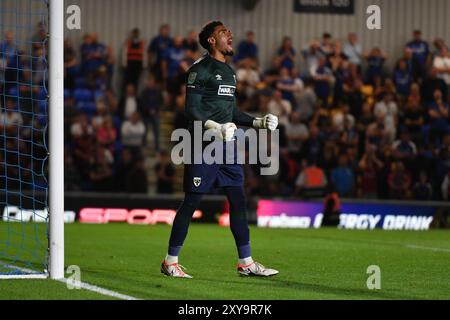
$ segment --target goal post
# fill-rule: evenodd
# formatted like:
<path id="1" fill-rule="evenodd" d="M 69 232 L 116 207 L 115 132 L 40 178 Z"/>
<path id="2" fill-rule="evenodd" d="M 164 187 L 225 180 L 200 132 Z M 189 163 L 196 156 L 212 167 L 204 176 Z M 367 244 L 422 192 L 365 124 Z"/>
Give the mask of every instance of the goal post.
<path id="1" fill-rule="evenodd" d="M 64 0 L 49 0 L 49 112 L 49 224 L 49 274 L 51 279 L 60 279 L 64 278 L 64 133 L 64 21 Z"/>
<path id="2" fill-rule="evenodd" d="M 0 0 L 0 279 L 35 279 L 40 278 L 63 279 L 64 275 L 64 13 L 64 0 Z"/>

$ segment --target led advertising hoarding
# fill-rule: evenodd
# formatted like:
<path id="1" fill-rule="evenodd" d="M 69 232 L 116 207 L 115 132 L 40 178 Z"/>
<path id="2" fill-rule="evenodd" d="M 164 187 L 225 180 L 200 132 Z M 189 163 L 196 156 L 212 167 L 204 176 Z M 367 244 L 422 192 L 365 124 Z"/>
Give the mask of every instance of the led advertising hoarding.
<path id="1" fill-rule="evenodd" d="M 435 214 L 437 209 L 434 207 L 425 205 L 421 206 L 408 204 L 387 204 L 381 203 L 377 204 L 373 203 L 345 203 L 341 205 L 341 210 L 339 228 L 347 229 L 370 230 L 376 229 L 391 230 L 428 230 Z M 319 202 L 282 201 L 260 200 L 258 204 L 257 215 L 257 223 L 259 227 L 282 228 L 319 228 L 322 226 L 323 214 L 323 203 Z"/>

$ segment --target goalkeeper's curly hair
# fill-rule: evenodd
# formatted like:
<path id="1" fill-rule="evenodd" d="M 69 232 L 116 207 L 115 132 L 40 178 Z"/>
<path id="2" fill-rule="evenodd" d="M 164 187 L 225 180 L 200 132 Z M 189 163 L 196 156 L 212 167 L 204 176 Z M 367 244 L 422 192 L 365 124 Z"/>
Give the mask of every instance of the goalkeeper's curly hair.
<path id="1" fill-rule="evenodd" d="M 216 27 L 224 24 L 220 21 L 211 21 L 204 25 L 200 33 L 199 34 L 199 41 L 202 47 L 208 51 L 209 52 L 211 52 L 211 47 L 209 41 L 208 43 L 208 38 L 211 37 Z"/>

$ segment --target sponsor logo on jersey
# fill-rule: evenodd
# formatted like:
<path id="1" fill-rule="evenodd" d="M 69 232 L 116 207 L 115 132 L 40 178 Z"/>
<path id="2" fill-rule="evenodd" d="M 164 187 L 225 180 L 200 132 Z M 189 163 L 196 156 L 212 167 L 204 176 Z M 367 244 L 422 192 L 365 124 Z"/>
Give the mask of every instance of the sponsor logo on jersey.
<path id="1" fill-rule="evenodd" d="M 225 96 L 232 96 L 233 98 L 235 91 L 236 87 L 235 86 L 225 85 L 220 85 L 218 91 L 218 95 Z"/>
<path id="2" fill-rule="evenodd" d="M 188 78 L 188 84 L 191 85 L 195 82 L 197 75 L 197 73 L 195 72 L 190 72 Z"/>
<path id="3" fill-rule="evenodd" d="M 201 177 L 194 177 L 193 179 L 193 183 L 195 187 L 199 187 L 201 183 L 201 179 L 202 181 Z"/>

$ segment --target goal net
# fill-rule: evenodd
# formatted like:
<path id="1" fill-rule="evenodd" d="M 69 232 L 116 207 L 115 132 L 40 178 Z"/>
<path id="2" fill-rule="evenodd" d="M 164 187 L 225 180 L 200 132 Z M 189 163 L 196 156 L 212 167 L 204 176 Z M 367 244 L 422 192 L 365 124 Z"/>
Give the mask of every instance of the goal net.
<path id="1" fill-rule="evenodd" d="M 49 80 L 48 64 L 49 58 L 49 14 L 48 1 L 40 0 L 0 0 L 0 163 L 0 277 L 6 278 L 15 277 L 46 277 L 48 270 L 49 247 L 48 236 L 49 232 L 48 179 L 48 153 L 47 142 L 48 138 Z"/>

